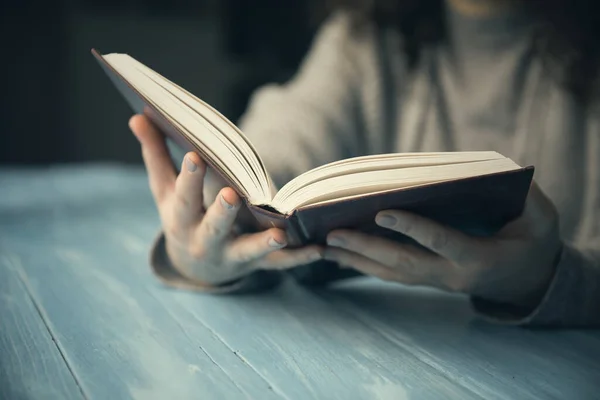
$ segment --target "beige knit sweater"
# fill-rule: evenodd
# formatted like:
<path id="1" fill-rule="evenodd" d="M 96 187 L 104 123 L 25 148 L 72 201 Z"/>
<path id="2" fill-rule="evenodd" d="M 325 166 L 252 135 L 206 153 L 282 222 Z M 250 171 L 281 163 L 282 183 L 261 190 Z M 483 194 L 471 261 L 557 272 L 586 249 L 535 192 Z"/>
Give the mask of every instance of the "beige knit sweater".
<path id="1" fill-rule="evenodd" d="M 539 60 L 529 47 L 530 18 L 520 14 L 498 16 L 488 20 L 470 19 L 448 12 L 450 35 L 449 42 L 425 49 L 416 70 L 407 70 L 399 45 L 401 38 L 395 31 L 378 31 L 373 27 L 357 32 L 350 27 L 348 15 L 335 13 L 323 26 L 294 78 L 284 85 L 271 85 L 256 91 L 240 125 L 257 148 L 279 186 L 310 168 L 345 157 L 385 152 L 473 150 L 497 150 L 520 164 L 536 166 L 535 179 L 559 210 L 562 237 L 566 245 L 552 283 L 541 304 L 529 316 L 513 315 L 507 307 L 473 298 L 474 307 L 481 313 L 504 323 L 539 325 L 577 326 L 600 325 L 600 114 L 581 109 L 565 91 L 544 73 Z M 186 281 L 168 266 L 162 236 L 152 249 L 152 267 L 167 284 L 198 289 L 194 283 Z M 225 292 L 269 287 L 277 282 L 275 273 L 260 272 L 210 291 Z M 295 270 L 295 275 L 306 283 L 327 281 L 340 276 L 335 268 L 320 272 L 315 265 Z"/>

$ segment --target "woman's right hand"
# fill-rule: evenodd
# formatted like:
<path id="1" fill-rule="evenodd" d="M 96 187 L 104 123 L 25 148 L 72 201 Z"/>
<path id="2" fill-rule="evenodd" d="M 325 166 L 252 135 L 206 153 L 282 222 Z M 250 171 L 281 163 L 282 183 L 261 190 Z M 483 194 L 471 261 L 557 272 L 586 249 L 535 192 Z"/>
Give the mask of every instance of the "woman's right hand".
<path id="1" fill-rule="evenodd" d="M 129 126 L 141 144 L 143 158 L 149 177 L 149 184 L 160 215 L 164 231 L 167 255 L 173 267 L 186 278 L 205 285 L 216 285 L 240 278 L 258 269 L 284 269 L 313 262 L 323 257 L 321 248 L 312 246 L 296 249 L 285 249 L 287 242 L 285 232 L 274 227 L 258 233 L 236 234 L 233 229 L 242 203 L 239 197 L 232 188 L 222 187 L 210 205 L 204 202 L 204 183 L 207 167 L 197 154 L 192 152 L 186 154 L 178 176 L 173 165 L 163 136 L 147 117 L 138 114 L 130 119 Z"/>

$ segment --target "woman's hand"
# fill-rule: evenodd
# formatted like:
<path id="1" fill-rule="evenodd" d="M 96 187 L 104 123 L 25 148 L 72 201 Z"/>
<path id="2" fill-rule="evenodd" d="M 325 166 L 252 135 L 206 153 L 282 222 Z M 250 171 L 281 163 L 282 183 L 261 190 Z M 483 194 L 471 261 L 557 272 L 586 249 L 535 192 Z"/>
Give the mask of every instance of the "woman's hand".
<path id="1" fill-rule="evenodd" d="M 523 214 L 507 225 L 496 235 L 490 238 L 475 238 L 416 215 L 398 211 L 382 211 L 375 217 L 378 225 L 405 234 L 433 252 L 429 253 L 417 247 L 367 235 L 352 231 L 333 231 L 328 237 L 328 247 L 325 252 L 325 258 L 385 280 L 395 281 L 411 285 L 428 285 L 451 291 L 463 292 L 490 300 L 526 307 L 536 307 L 549 286 L 561 247 L 557 213 L 552 203 L 534 183 L 531 188 Z"/>
<path id="2" fill-rule="evenodd" d="M 163 137 L 145 116 L 138 115 L 131 118 L 129 126 L 141 144 L 143 158 L 149 177 L 149 182 L 160 216 L 165 234 L 167 254 L 174 268 L 183 275 L 195 281 L 213 285 L 229 281 L 246 275 L 256 269 L 281 269 L 308 263 L 321 258 L 321 250 L 317 247 L 309 247 L 293 250 L 284 249 L 287 243 L 284 231 L 274 228 L 257 233 L 236 235 L 233 231 L 241 204 L 241 200 L 233 189 L 226 187 L 221 189 L 213 202 L 214 196 L 209 200 L 213 203 L 206 207 L 203 198 L 205 176 L 207 168 L 197 154 L 190 152 L 185 157 L 178 176 L 172 162 Z"/>

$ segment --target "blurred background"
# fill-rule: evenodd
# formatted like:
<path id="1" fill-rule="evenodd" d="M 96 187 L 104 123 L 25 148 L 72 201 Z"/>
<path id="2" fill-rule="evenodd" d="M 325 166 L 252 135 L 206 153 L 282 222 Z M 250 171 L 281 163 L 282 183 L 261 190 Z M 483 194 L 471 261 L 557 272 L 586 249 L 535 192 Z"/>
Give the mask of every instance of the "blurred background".
<path id="1" fill-rule="evenodd" d="M 0 21 L 1 76 L 2 88 L 1 105 L 0 164 L 24 164 L 43 165 L 61 163 L 112 161 L 128 163 L 141 163 L 139 146 L 126 125 L 132 112 L 99 67 L 89 51 L 94 47 L 103 53 L 121 52 L 127 53 L 211 104 L 235 122 L 244 110 L 250 94 L 259 86 L 268 82 L 283 82 L 292 75 L 306 51 L 323 16 L 320 0 L 65 0 L 60 1 L 21 0 L 2 3 Z"/>

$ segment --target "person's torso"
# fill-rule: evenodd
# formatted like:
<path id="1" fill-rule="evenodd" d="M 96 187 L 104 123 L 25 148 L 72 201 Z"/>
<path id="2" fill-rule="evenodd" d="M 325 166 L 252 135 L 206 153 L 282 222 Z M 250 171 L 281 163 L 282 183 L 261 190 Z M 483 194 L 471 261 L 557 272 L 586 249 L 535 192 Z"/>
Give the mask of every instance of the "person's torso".
<path id="1" fill-rule="evenodd" d="M 363 99 L 381 98 L 377 113 L 368 112 L 374 109 L 373 104 L 365 105 L 366 130 L 371 148 L 364 150 L 368 153 L 438 151 L 496 150 L 523 166 L 531 165 L 535 167 L 534 179 L 554 202 L 559 212 L 562 235 L 566 240 L 577 240 L 578 236 L 600 235 L 599 217 L 596 210 L 600 209 L 600 130 L 598 116 L 585 111 L 545 70 L 533 51 L 529 39 L 529 26 L 520 20 L 486 22 L 461 20 L 452 30 L 449 42 L 423 51 L 417 68 L 409 72 L 400 63 L 401 56 L 397 40 L 389 36 L 383 45 L 389 76 L 383 85 L 367 85 L 372 92 L 363 95 Z M 511 29 L 505 29 L 508 22 Z"/>

